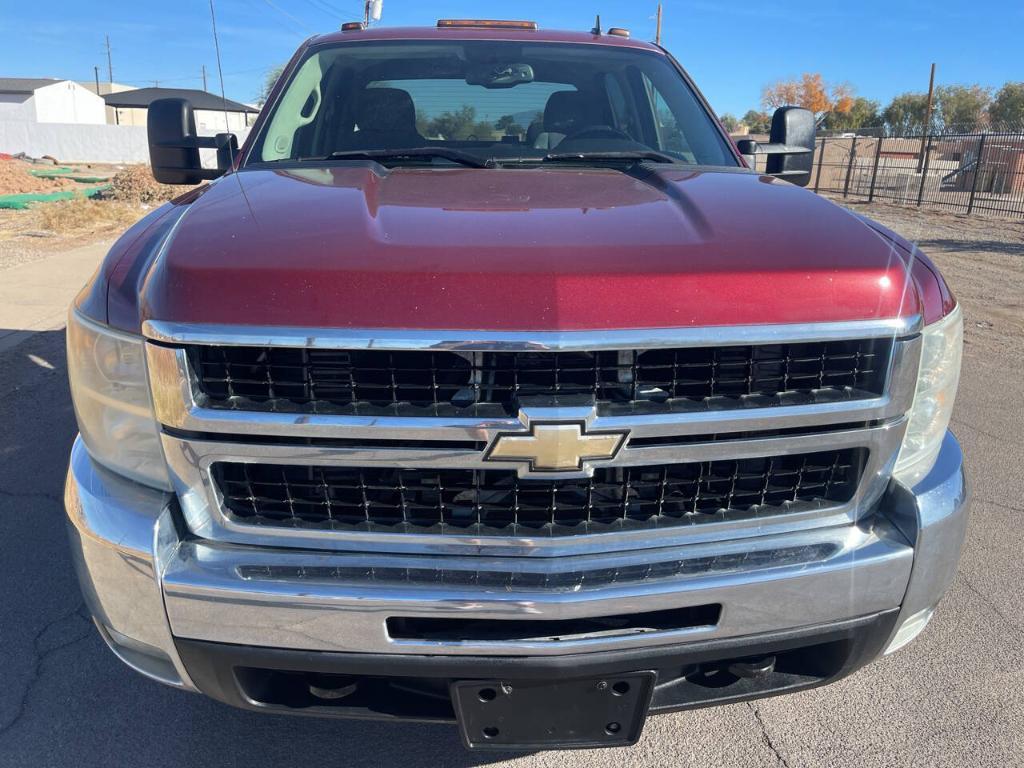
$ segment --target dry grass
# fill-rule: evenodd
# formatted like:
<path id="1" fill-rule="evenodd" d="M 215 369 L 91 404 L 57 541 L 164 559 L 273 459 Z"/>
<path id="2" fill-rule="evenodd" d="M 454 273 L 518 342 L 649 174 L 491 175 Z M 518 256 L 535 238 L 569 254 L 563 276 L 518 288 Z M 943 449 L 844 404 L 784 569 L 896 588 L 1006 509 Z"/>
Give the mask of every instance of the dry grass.
<path id="1" fill-rule="evenodd" d="M 40 229 L 62 235 L 104 232 L 123 229 L 134 223 L 146 213 L 147 209 L 135 203 L 118 200 L 100 200 L 85 198 L 76 198 L 71 200 L 48 203 L 35 206 L 38 213 L 38 225 Z"/>

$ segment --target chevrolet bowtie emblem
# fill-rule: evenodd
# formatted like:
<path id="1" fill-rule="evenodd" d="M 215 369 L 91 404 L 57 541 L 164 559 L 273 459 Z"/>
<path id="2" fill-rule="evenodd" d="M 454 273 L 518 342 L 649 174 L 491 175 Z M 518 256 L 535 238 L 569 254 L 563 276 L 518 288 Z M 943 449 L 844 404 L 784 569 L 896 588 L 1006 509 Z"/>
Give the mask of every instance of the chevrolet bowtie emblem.
<path id="1" fill-rule="evenodd" d="M 587 462 L 612 460 L 624 443 L 627 432 L 585 432 L 585 424 L 581 422 L 531 422 L 529 434 L 509 433 L 497 435 L 484 456 L 484 461 L 507 461 L 528 463 L 530 472 L 576 472 L 584 470 Z"/>

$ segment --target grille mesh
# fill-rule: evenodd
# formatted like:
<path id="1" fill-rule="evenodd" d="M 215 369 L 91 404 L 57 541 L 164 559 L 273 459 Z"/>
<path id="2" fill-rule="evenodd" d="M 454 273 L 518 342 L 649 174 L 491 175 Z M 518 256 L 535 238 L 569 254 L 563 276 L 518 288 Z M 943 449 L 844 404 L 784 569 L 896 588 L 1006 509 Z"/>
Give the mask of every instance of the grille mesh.
<path id="1" fill-rule="evenodd" d="M 192 346 L 188 349 L 197 382 L 210 407 L 359 413 L 386 412 L 467 412 L 514 414 L 524 401 L 585 398 L 611 409 L 640 406 L 647 410 L 671 410 L 677 408 L 796 404 L 823 399 L 866 398 L 882 394 L 891 344 L 890 340 L 856 340 L 772 345 L 577 352 L 452 352 L 304 349 L 273 347 Z"/>
<path id="2" fill-rule="evenodd" d="M 521 533 L 562 535 L 742 519 L 851 500 L 867 454 L 863 448 L 796 455 L 651 466 L 597 469 L 591 478 L 546 480 L 522 479 L 512 470 L 446 470 L 224 463 L 213 464 L 212 473 L 229 513 L 240 523 L 326 529 L 425 533 L 470 532 L 476 535 L 515 535 Z"/>

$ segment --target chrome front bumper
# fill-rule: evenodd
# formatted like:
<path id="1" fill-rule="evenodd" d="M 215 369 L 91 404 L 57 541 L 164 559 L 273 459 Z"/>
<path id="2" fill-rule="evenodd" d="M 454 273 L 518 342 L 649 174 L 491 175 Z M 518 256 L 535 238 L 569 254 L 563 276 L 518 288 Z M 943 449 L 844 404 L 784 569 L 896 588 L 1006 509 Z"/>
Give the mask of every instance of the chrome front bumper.
<path id="1" fill-rule="evenodd" d="M 79 439 L 73 449 L 66 490 L 72 545 L 82 589 L 104 639 L 123 661 L 149 676 L 174 686 L 194 688 L 174 644 L 174 637 L 244 645 L 305 650 L 397 654 L 541 656 L 687 644 L 825 624 L 900 608 L 894 639 L 905 640 L 940 599 L 954 577 L 966 528 L 968 498 L 960 447 L 948 434 L 934 470 L 912 491 L 894 485 L 861 524 L 635 552 L 553 558 L 445 557 L 442 572 L 437 557 L 287 550 L 207 542 L 182 535 L 174 496 L 142 487 L 96 466 Z M 385 628 L 388 616 L 476 619 L 565 619 L 655 611 L 713 603 L 723 606 L 716 625 L 627 635 L 604 635 L 581 638 L 462 642 L 393 639 Z M 676 568 L 676 576 L 652 579 L 642 566 L 653 561 L 699 563 L 707 568 Z M 587 575 L 611 573 L 634 575 L 600 579 Z M 479 578 L 501 573 L 505 583 Z"/>

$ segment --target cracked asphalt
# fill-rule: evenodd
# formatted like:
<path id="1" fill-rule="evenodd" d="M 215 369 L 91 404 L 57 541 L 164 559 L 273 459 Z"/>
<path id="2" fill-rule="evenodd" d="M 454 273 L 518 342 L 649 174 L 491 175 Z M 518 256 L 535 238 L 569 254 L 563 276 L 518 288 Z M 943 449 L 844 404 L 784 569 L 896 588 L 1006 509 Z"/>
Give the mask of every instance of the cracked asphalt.
<path id="1" fill-rule="evenodd" d="M 650 718 L 642 741 L 633 749 L 521 755 L 464 753 L 453 728 L 254 715 L 160 686 L 126 669 L 105 649 L 85 612 L 69 558 L 61 496 L 66 459 L 76 427 L 67 391 L 62 331 L 40 333 L 0 354 L 0 666 L 0 768 L 48 766 L 179 768 L 220 765 L 262 768 L 296 766 L 552 766 L 808 766 L 1008 766 L 1024 764 L 1024 594 L 1021 565 L 1024 548 L 1024 486 L 1021 457 L 1024 446 L 1024 387 L 1020 372 L 1024 341 L 1024 226 L 919 214 L 874 205 L 864 211 L 914 238 L 930 236 L 929 252 L 951 278 L 965 308 L 968 344 L 954 427 L 965 448 L 975 494 L 972 522 L 959 576 L 928 630 L 913 645 L 832 686 L 774 699 Z"/>

